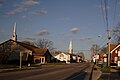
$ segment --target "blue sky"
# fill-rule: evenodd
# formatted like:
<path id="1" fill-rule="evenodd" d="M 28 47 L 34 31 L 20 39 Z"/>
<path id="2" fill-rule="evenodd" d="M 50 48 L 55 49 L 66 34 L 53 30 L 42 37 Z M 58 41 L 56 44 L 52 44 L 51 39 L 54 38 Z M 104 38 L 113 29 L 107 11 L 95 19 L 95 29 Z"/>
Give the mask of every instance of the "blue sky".
<path id="1" fill-rule="evenodd" d="M 102 9 L 104 12 L 104 5 L 100 4 L 102 3 L 100 2 L 104 0 L 0 0 L 0 42 L 3 42 L 11 38 L 13 33 L 13 26 L 15 21 L 17 24 L 17 30 L 18 40 L 23 41 L 23 40 L 27 40 L 34 41 L 38 39 L 47 39 L 54 42 L 54 47 L 58 50 L 68 50 L 69 42 L 71 39 L 73 43 L 73 47 L 74 51 L 79 50 L 84 52 L 86 57 L 89 58 L 91 53 L 90 52 L 85 50 L 90 50 L 92 44 L 97 44 L 101 46 L 102 46 L 107 43 L 107 38 L 106 25 L 103 16 L 106 14 L 103 14 Z M 118 0 L 117 1 L 116 12 L 115 9 L 115 1 L 117 0 L 108 0 L 108 5 L 107 5 L 109 24 L 109 29 L 113 29 L 113 27 L 116 23 L 120 21 L 120 9 L 119 11 L 120 5 L 120 1 Z M 102 35 L 99 38 L 98 35 Z"/>

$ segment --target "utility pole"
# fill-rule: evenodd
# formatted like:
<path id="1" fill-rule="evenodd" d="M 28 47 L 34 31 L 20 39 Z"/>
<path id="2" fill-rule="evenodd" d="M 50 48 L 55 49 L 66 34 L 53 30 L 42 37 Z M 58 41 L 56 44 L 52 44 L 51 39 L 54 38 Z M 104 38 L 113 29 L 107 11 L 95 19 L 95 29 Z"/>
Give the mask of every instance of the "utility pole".
<path id="1" fill-rule="evenodd" d="M 110 67 L 110 38 L 111 40 L 110 34 L 110 30 L 108 30 L 108 67 Z"/>
<path id="2" fill-rule="evenodd" d="M 110 67 L 110 61 L 111 63 L 110 54 L 110 41 L 111 37 L 110 36 L 110 32 L 119 32 L 120 30 L 107 30 L 108 34 L 108 67 Z"/>

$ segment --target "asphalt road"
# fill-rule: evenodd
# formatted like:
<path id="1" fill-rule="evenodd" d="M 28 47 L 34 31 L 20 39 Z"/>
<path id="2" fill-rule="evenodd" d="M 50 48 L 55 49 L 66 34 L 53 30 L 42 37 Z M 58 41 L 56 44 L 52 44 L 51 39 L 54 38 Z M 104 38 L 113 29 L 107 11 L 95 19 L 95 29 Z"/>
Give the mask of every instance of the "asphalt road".
<path id="1" fill-rule="evenodd" d="M 50 65 L 44 66 L 40 69 L 27 70 L 19 71 L 4 73 L 0 73 L 0 80 L 75 80 L 79 79 L 77 80 L 82 80 L 83 74 L 82 70 L 88 66 L 90 64 L 84 63 L 72 63 L 74 64 L 64 65 L 58 65 L 48 66 Z"/>

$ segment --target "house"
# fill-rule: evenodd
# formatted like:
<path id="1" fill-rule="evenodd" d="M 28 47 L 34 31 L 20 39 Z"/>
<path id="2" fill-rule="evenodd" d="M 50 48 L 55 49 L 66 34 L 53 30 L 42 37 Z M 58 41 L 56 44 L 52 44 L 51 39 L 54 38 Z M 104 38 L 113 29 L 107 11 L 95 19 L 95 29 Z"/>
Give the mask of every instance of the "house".
<path id="1" fill-rule="evenodd" d="M 33 54 L 34 58 L 34 62 L 37 63 L 45 64 L 46 63 L 51 63 L 52 58 L 51 60 L 52 56 L 49 51 L 48 49 L 42 49 L 36 48 L 35 50 L 34 48 Z"/>
<path id="2" fill-rule="evenodd" d="M 116 66 L 120 66 L 120 43 L 118 44 L 110 44 L 110 62 L 111 64 L 110 63 L 111 67 Z M 108 61 L 107 57 L 108 59 L 108 54 L 101 52 L 99 59 L 99 61 L 103 63 L 103 62 L 105 63 L 109 62 Z M 107 47 L 106 48 L 107 50 Z"/>
<path id="3" fill-rule="evenodd" d="M 107 57 L 105 53 L 100 53 L 99 55 L 98 64 L 102 64 L 107 61 L 106 59 Z"/>
<path id="4" fill-rule="evenodd" d="M 70 54 L 71 59 L 70 60 L 71 63 L 76 63 L 77 61 L 77 55 L 75 54 Z"/>
<path id="5" fill-rule="evenodd" d="M 70 62 L 72 63 L 76 63 L 83 62 L 84 61 L 83 57 L 79 54 L 75 53 L 77 54 L 73 53 L 75 54 L 70 54 Z"/>
<path id="6" fill-rule="evenodd" d="M 110 47 L 111 60 L 111 64 L 112 63 L 118 64 L 116 65 L 120 67 L 120 43 L 118 44 L 111 44 Z"/>
<path id="7" fill-rule="evenodd" d="M 83 60 L 82 56 L 78 55 L 76 55 L 77 57 L 77 61 L 76 62 L 78 63 L 83 61 Z"/>
<path id="8" fill-rule="evenodd" d="M 61 62 L 70 63 L 70 54 L 66 52 L 55 52 L 54 54 L 54 58 L 59 61 Z"/>
<path id="9" fill-rule="evenodd" d="M 76 63 L 77 62 L 78 63 L 83 61 L 83 60 L 82 56 L 81 56 L 77 54 L 71 54 L 68 52 L 56 52 L 53 54 L 54 58 L 54 62 L 59 62 L 72 63 Z"/>
<path id="10" fill-rule="evenodd" d="M 42 63 L 42 64 L 51 62 L 52 55 L 50 53 L 48 49 L 41 49 L 35 46 L 21 42 L 10 39 L 11 40 L 8 40 L 0 44 L 0 53 L 7 55 L 9 58 L 9 60 L 16 60 L 17 59 L 18 61 L 19 57 L 21 51 L 23 54 L 22 60 L 26 60 L 26 62 L 29 58 L 27 57 L 32 56 L 33 60 L 32 58 L 32 62 L 37 63 Z"/>

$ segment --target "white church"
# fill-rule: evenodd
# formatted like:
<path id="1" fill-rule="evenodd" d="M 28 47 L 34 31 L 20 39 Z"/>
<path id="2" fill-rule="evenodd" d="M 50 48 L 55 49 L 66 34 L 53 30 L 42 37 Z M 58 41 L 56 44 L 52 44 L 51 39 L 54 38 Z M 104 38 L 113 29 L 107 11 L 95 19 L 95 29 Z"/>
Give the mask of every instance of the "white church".
<path id="1" fill-rule="evenodd" d="M 63 62 L 69 64 L 75 62 L 75 63 L 78 62 L 76 63 L 81 62 L 82 57 L 78 55 L 73 53 L 72 41 L 70 40 L 68 51 L 69 52 L 55 52 L 53 56 L 54 56 L 54 58 L 61 62 Z"/>

